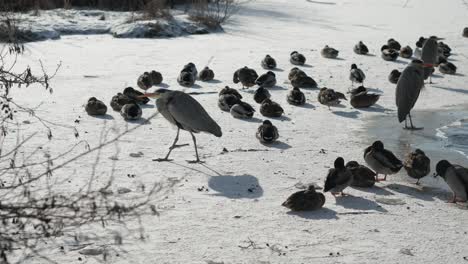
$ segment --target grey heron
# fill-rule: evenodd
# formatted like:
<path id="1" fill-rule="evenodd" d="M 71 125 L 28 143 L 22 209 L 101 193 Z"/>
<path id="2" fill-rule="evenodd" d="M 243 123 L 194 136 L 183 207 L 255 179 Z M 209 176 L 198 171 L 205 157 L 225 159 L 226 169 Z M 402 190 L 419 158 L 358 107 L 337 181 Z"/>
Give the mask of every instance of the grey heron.
<path id="1" fill-rule="evenodd" d="M 375 179 L 376 173 L 367 167 L 358 163 L 357 161 L 351 161 L 347 162 L 345 167 L 350 171 L 353 176 L 353 181 L 350 186 L 368 188 L 374 186 L 375 184 Z"/>
<path id="2" fill-rule="evenodd" d="M 180 129 L 186 130 L 191 134 L 195 149 L 196 159 L 195 161 L 191 161 L 188 163 L 197 163 L 201 162 L 198 153 L 196 139 L 194 133 L 204 132 L 212 134 L 217 137 L 222 137 L 222 132 L 220 126 L 213 120 L 199 102 L 189 95 L 180 91 L 173 91 L 165 89 L 159 89 L 153 93 L 146 93 L 144 96 L 157 99 L 156 104 L 158 110 L 166 120 L 177 127 L 177 133 L 173 143 L 169 149 L 169 151 L 164 158 L 156 159 L 153 161 L 170 161 L 169 156 L 174 148 L 180 147 L 180 145 L 176 145 L 179 138 Z"/>
<path id="3" fill-rule="evenodd" d="M 310 211 L 317 210 L 323 207 L 325 201 L 325 197 L 322 193 L 316 192 L 314 185 L 310 185 L 307 190 L 300 191 L 296 192 L 289 196 L 285 202 L 281 205 L 293 211 Z"/>
<path id="4" fill-rule="evenodd" d="M 404 167 L 407 172 L 408 176 L 417 179 L 416 185 L 417 184 L 418 185 L 420 179 L 428 175 L 430 171 L 430 160 L 422 150 L 418 149 L 416 149 L 416 150 L 410 153 L 408 153 L 403 163 Z"/>
<path id="5" fill-rule="evenodd" d="M 304 55 L 296 51 L 293 51 L 290 55 L 290 62 L 294 65 L 299 65 L 301 66 L 305 64 L 306 59 Z"/>
<path id="6" fill-rule="evenodd" d="M 405 119 L 405 129 L 419 129 L 414 127 L 412 121 L 410 111 L 414 106 L 419 96 L 421 90 L 424 85 L 424 73 L 423 62 L 419 60 L 413 60 L 403 71 L 398 81 L 396 89 L 396 103 L 398 111 L 398 119 L 400 123 Z M 407 115 L 409 118 L 411 127 L 408 128 L 407 123 Z"/>
<path id="7" fill-rule="evenodd" d="M 376 172 L 376 181 L 385 181 L 388 174 L 393 174 L 399 172 L 403 165 L 401 161 L 390 151 L 384 148 L 384 144 L 380 141 L 375 141 L 372 145 L 365 149 L 364 154 L 364 159 L 369 166 Z M 383 174 L 386 176 L 382 179 L 378 178 L 378 174 Z"/>
<path id="8" fill-rule="evenodd" d="M 261 66 L 265 69 L 275 69 L 277 66 L 277 64 L 274 58 L 273 59 L 270 55 L 266 55 L 264 59 L 261 62 Z"/>
<path id="9" fill-rule="evenodd" d="M 325 181 L 324 192 L 330 191 L 334 197 L 337 193 L 341 193 L 341 196 L 344 196 L 343 190 L 347 187 L 350 186 L 353 180 L 353 177 L 351 173 L 345 166 L 344 160 L 342 157 L 338 157 L 334 163 L 334 168 L 329 169 L 329 171 Z"/>
<path id="10" fill-rule="evenodd" d="M 421 53 L 421 59 L 424 63 L 424 79 L 430 78 L 429 84 L 430 83 L 432 83 L 432 74 L 434 70 L 434 66 L 437 66 L 439 53 L 438 50 L 438 45 L 437 41 L 442 39 L 443 38 L 438 38 L 434 36 L 431 36 L 424 42 Z"/>
<path id="11" fill-rule="evenodd" d="M 458 201 L 462 202 L 466 202 L 468 197 L 468 169 L 456 164 L 452 164 L 446 160 L 442 160 L 437 163 L 436 168 L 436 173 L 433 177 L 439 176 L 443 178 L 451 189 L 453 193 L 453 197 L 449 202 L 454 203 Z"/>

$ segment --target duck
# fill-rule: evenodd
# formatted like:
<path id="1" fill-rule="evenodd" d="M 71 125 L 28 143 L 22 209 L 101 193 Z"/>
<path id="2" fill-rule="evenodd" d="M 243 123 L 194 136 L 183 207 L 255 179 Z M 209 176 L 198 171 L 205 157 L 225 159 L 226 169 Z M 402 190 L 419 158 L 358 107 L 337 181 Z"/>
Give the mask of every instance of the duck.
<path id="1" fill-rule="evenodd" d="M 277 66 L 276 60 L 274 58 L 267 54 L 261 62 L 261 66 L 265 69 L 275 69 Z"/>
<path id="2" fill-rule="evenodd" d="M 153 85 L 152 79 L 149 72 L 145 72 L 141 75 L 140 75 L 137 81 L 137 83 L 138 87 L 142 89 L 142 90 L 146 90 L 152 87 Z"/>
<path id="3" fill-rule="evenodd" d="M 281 116 L 284 112 L 283 108 L 277 103 L 273 101 L 270 99 L 265 99 L 262 103 L 260 108 L 260 112 L 263 116 L 268 117 L 281 117 Z"/>
<path id="4" fill-rule="evenodd" d="M 388 47 L 391 49 L 397 50 L 397 51 L 401 49 L 401 46 L 399 42 L 392 38 L 390 38 L 387 42 Z"/>
<path id="5" fill-rule="evenodd" d="M 297 87 L 293 87 L 293 88 L 287 95 L 287 102 L 292 105 L 297 105 L 295 106 L 304 105 L 306 101 L 306 99 L 304 93 Z"/>
<path id="6" fill-rule="evenodd" d="M 468 38 L 468 27 L 466 27 L 463 29 L 462 36 Z"/>
<path id="7" fill-rule="evenodd" d="M 163 77 L 161 73 L 157 71 L 153 70 L 149 73 L 151 79 L 152 85 L 158 85 L 162 83 L 163 79 Z"/>
<path id="8" fill-rule="evenodd" d="M 318 86 L 315 80 L 311 77 L 306 75 L 306 76 L 301 75 L 297 75 L 291 79 L 291 84 L 293 87 L 300 88 L 309 88 L 316 89 Z"/>
<path id="9" fill-rule="evenodd" d="M 439 65 L 439 71 L 444 74 L 448 74 L 452 75 L 456 74 L 457 67 L 452 63 L 447 61 L 440 64 Z"/>
<path id="10" fill-rule="evenodd" d="M 195 79 L 194 75 L 190 72 L 185 71 L 181 71 L 177 79 L 177 81 L 181 86 L 188 87 L 192 87 L 195 83 Z"/>
<path id="11" fill-rule="evenodd" d="M 223 94 L 219 96 L 218 101 L 218 107 L 223 111 L 229 112 L 234 105 L 241 103 L 241 99 L 235 95 L 233 94 Z"/>
<path id="12" fill-rule="evenodd" d="M 447 58 L 451 56 L 451 51 L 452 49 L 445 43 L 441 41 L 439 42 L 438 43 L 438 53 L 442 55 L 446 58 Z"/>
<path id="13" fill-rule="evenodd" d="M 279 135 L 277 127 L 272 124 L 270 120 L 264 120 L 260 126 L 258 128 L 256 133 L 256 137 L 261 143 L 266 144 L 272 143 L 278 139 Z"/>
<path id="14" fill-rule="evenodd" d="M 380 141 L 375 141 L 372 145 L 365 149 L 364 154 L 364 159 L 371 169 L 376 172 L 376 181 L 385 181 L 388 175 L 397 174 L 403 166 L 402 162 L 390 151 L 384 148 L 384 144 Z M 386 176 L 382 179 L 378 178 L 378 174 L 383 174 Z"/>
<path id="15" fill-rule="evenodd" d="M 376 173 L 367 167 L 367 166 L 359 164 L 357 161 L 351 161 L 347 162 L 345 167 L 350 171 L 353 177 L 353 182 L 352 180 L 351 186 L 364 188 L 368 188 L 374 186 L 375 184 L 375 179 Z"/>
<path id="16" fill-rule="evenodd" d="M 270 92 L 265 88 L 261 86 L 255 91 L 254 96 L 254 100 L 256 103 L 261 104 L 265 99 L 269 99 L 271 96 Z"/>
<path id="17" fill-rule="evenodd" d="M 322 193 L 316 192 L 315 187 L 311 185 L 305 190 L 296 192 L 289 196 L 285 202 L 281 205 L 293 211 L 313 211 L 322 208 L 325 202 L 325 197 Z"/>
<path id="18" fill-rule="evenodd" d="M 357 65 L 353 63 L 351 66 L 349 78 L 352 82 L 353 87 L 354 85 L 354 83 L 363 83 L 366 77 L 363 71 L 357 67 Z"/>
<path id="19" fill-rule="evenodd" d="M 182 68 L 181 72 L 188 72 L 192 74 L 194 79 L 196 79 L 198 75 L 198 72 L 196 67 L 194 63 L 190 62 L 188 64 L 184 65 L 183 70 Z"/>
<path id="20" fill-rule="evenodd" d="M 394 61 L 398 58 L 399 54 L 398 50 L 392 49 L 387 45 L 383 45 L 381 49 L 381 56 L 384 60 L 389 61 Z"/>
<path id="21" fill-rule="evenodd" d="M 202 81 L 207 82 L 205 81 L 210 81 L 214 79 L 215 75 L 212 69 L 211 69 L 207 66 L 200 71 L 200 72 L 198 76 L 198 80 L 199 79 Z"/>
<path id="22" fill-rule="evenodd" d="M 340 99 L 342 99 L 347 100 L 344 94 L 340 93 L 341 92 L 336 92 L 332 89 L 331 89 L 325 87 L 321 88 L 319 93 L 318 96 L 318 100 L 321 104 L 326 105 L 330 110 L 330 106 L 334 106 L 340 104 Z"/>
<path id="23" fill-rule="evenodd" d="M 142 114 L 142 110 L 140 106 L 138 104 L 134 103 L 129 103 L 131 104 L 125 104 L 121 109 L 120 113 L 122 117 L 126 120 L 137 120 L 141 118 Z"/>
<path id="24" fill-rule="evenodd" d="M 135 103 L 136 101 L 121 93 L 118 93 L 118 94 L 112 97 L 110 104 L 113 110 L 116 111 L 120 111 L 122 107 L 126 104 Z"/>
<path id="25" fill-rule="evenodd" d="M 242 84 L 243 88 L 247 87 L 251 87 L 255 85 L 258 77 L 258 75 L 254 69 L 251 69 L 246 66 L 245 67 L 238 69 L 234 74 L 233 78 L 233 82 L 236 84 L 240 82 Z"/>
<path id="26" fill-rule="evenodd" d="M 293 51 L 290 55 L 290 62 L 294 65 L 299 65 L 301 66 L 305 64 L 306 59 L 304 55 L 296 51 Z"/>
<path id="27" fill-rule="evenodd" d="M 339 51 L 327 45 L 321 50 L 321 55 L 325 58 L 329 58 L 334 59 L 338 57 Z"/>
<path id="28" fill-rule="evenodd" d="M 338 157 L 334 163 L 334 168 L 330 168 L 325 181 L 324 192 L 331 192 L 334 197 L 339 193 L 344 196 L 343 190 L 349 186 L 350 186 L 353 181 L 353 176 L 349 170 L 345 166 L 344 160 L 342 157 Z"/>
<path id="29" fill-rule="evenodd" d="M 134 89 L 133 87 L 128 87 L 124 89 L 123 94 L 125 95 L 129 98 L 137 103 L 142 104 L 146 104 L 151 100 L 147 97 L 145 97 L 143 93 Z"/>
<path id="30" fill-rule="evenodd" d="M 355 53 L 361 55 L 365 55 L 369 53 L 369 50 L 367 46 L 361 41 L 360 41 L 354 46 L 353 50 Z"/>
<path id="31" fill-rule="evenodd" d="M 297 67 L 295 67 L 291 69 L 288 75 L 288 78 L 290 81 L 297 76 L 307 76 L 307 74 L 303 71 Z"/>
<path id="32" fill-rule="evenodd" d="M 401 75 L 401 72 L 396 69 L 394 69 L 394 71 L 393 69 L 389 75 L 388 79 L 390 83 L 397 84 L 398 81 Z"/>
<path id="33" fill-rule="evenodd" d="M 405 46 L 400 49 L 400 53 L 399 55 L 403 58 L 404 58 L 408 59 L 412 57 L 413 53 L 413 51 L 411 47 L 409 46 Z"/>
<path id="34" fill-rule="evenodd" d="M 85 111 L 86 111 L 88 115 L 94 116 L 105 115 L 107 112 L 107 106 L 101 101 L 94 97 L 90 97 L 85 107 Z"/>
<path id="35" fill-rule="evenodd" d="M 376 94 L 368 93 L 367 89 L 363 86 L 359 86 L 358 88 L 352 90 L 351 93 L 350 104 L 355 108 L 367 108 L 373 105 L 379 100 L 380 96 L 380 95 Z"/>
<path id="36" fill-rule="evenodd" d="M 430 173 L 430 160 L 422 150 L 418 149 L 416 149 L 416 150 L 412 152 L 407 154 L 405 159 L 403 163 L 403 165 L 408 175 L 412 178 L 417 179 L 416 185 L 417 184 L 418 185 L 421 178 L 425 177 L 426 176 Z"/>
<path id="37" fill-rule="evenodd" d="M 468 195 L 468 169 L 459 165 L 453 164 L 446 160 L 442 160 L 437 163 L 436 168 L 436 172 L 435 177 L 439 176 L 443 178 L 452 191 L 453 195 L 451 200 L 449 202 L 453 203 L 460 202 L 466 202 Z"/>
<path id="38" fill-rule="evenodd" d="M 239 102 L 233 105 L 230 110 L 231 115 L 236 118 L 244 119 L 248 119 L 253 117 L 255 110 L 251 105 L 245 102 L 241 101 L 239 101 Z"/>
<path id="39" fill-rule="evenodd" d="M 275 86 L 277 82 L 275 73 L 271 72 L 273 71 L 268 71 L 267 73 L 263 74 L 257 78 L 256 83 L 259 87 L 260 86 L 267 88 L 270 88 Z"/>
<path id="40" fill-rule="evenodd" d="M 229 86 L 225 86 L 224 88 L 220 90 L 219 95 L 219 96 L 227 94 L 231 94 L 236 96 L 238 99 L 242 99 L 243 98 L 241 94 L 234 88 L 230 88 Z"/>
<path id="41" fill-rule="evenodd" d="M 421 36 L 416 43 L 416 47 L 418 48 L 422 48 L 424 44 L 427 39 L 422 36 Z"/>

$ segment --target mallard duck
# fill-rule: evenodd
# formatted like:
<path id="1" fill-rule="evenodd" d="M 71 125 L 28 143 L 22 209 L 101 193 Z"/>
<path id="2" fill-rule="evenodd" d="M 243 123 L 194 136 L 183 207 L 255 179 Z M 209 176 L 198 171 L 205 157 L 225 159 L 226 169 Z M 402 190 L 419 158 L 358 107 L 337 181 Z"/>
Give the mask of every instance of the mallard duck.
<path id="1" fill-rule="evenodd" d="M 400 43 L 392 38 L 390 38 L 387 42 L 388 47 L 391 49 L 397 50 L 397 51 L 401 49 L 401 47 Z"/>
<path id="2" fill-rule="evenodd" d="M 140 119 L 142 115 L 142 111 L 141 107 L 137 104 L 136 103 L 132 103 L 130 104 L 125 104 L 122 108 L 120 112 L 121 116 L 126 120 L 136 120 Z"/>
<path id="3" fill-rule="evenodd" d="M 236 84 L 240 82 L 242 84 L 243 88 L 247 87 L 251 87 L 255 85 L 258 77 L 258 75 L 254 69 L 251 69 L 245 66 L 245 67 L 239 69 L 234 73 L 233 78 L 233 82 Z"/>
<path id="4" fill-rule="evenodd" d="M 150 75 L 151 79 L 152 85 L 158 85 L 162 83 L 163 79 L 163 77 L 161 73 L 153 70 L 154 71 L 151 71 L 149 75 Z"/>
<path id="5" fill-rule="evenodd" d="M 369 51 L 367 46 L 361 41 L 360 41 L 354 46 L 353 51 L 357 54 L 364 55 L 368 54 Z"/>
<path id="6" fill-rule="evenodd" d="M 465 27 L 463 30 L 462 36 L 465 37 L 467 37 L 468 39 L 468 27 Z"/>
<path id="7" fill-rule="evenodd" d="M 422 48 L 424 44 L 424 43 L 426 40 L 427 39 L 421 36 L 416 43 L 416 47 L 418 48 Z"/>
<path id="8" fill-rule="evenodd" d="M 344 160 L 342 157 L 338 157 L 334 163 L 334 168 L 329 169 L 329 171 L 325 181 L 324 192 L 330 191 L 332 194 L 334 196 L 340 192 L 343 197 L 343 190 L 351 184 L 353 180 L 353 176 L 349 170 L 345 166 Z"/>
<path id="9" fill-rule="evenodd" d="M 323 207 L 325 200 L 325 196 L 321 193 L 316 192 L 315 188 L 312 184 L 307 190 L 299 191 L 294 193 L 286 199 L 287 200 L 281 205 L 293 211 L 308 211 L 317 210 Z"/>
<path id="10" fill-rule="evenodd" d="M 295 87 L 288 93 L 287 98 L 287 102 L 292 105 L 304 105 L 306 101 L 306 99 L 304 93 L 297 87 Z"/>
<path id="11" fill-rule="evenodd" d="M 447 58 L 451 56 L 451 48 L 445 43 L 441 41 L 439 42 L 438 43 L 438 49 L 439 55 L 443 55 L 446 59 Z"/>
<path id="12" fill-rule="evenodd" d="M 414 152 L 408 153 L 403 163 L 404 168 L 407 172 L 408 176 L 417 179 L 416 185 L 417 184 L 419 184 L 419 180 L 424 177 L 430 173 L 430 160 L 421 149 L 416 149 Z"/>
<path id="13" fill-rule="evenodd" d="M 295 65 L 301 65 L 301 66 L 305 64 L 306 59 L 304 55 L 296 51 L 293 51 L 290 55 L 290 62 Z"/>
<path id="14" fill-rule="evenodd" d="M 201 70 L 198 76 L 198 78 L 202 81 L 209 81 L 213 80 L 215 75 L 213 71 L 207 65 L 205 68 Z"/>
<path id="15" fill-rule="evenodd" d="M 227 94 L 231 94 L 236 96 L 237 97 L 239 98 L 237 99 L 241 99 L 243 98 L 241 94 L 235 89 L 233 88 L 228 87 L 230 86 L 225 86 L 224 88 L 220 90 L 219 95 L 219 96 Z"/>
<path id="16" fill-rule="evenodd" d="M 251 105 L 245 102 L 240 101 L 232 106 L 230 110 L 231 115 L 236 118 L 244 119 L 248 119 L 253 117 L 255 110 Z"/>
<path id="17" fill-rule="evenodd" d="M 351 93 L 350 104 L 355 108 L 365 108 L 369 107 L 373 105 L 379 100 L 380 96 L 380 95 L 376 94 L 368 93 L 367 89 L 362 86 L 352 90 Z"/>
<path id="18" fill-rule="evenodd" d="M 345 167 L 350 171 L 353 176 L 353 180 L 351 184 L 351 186 L 360 187 L 366 188 L 374 186 L 376 173 L 367 167 L 358 163 L 359 162 L 353 161 L 349 161 L 346 165 Z"/>
<path id="19" fill-rule="evenodd" d="M 406 58 L 408 59 L 412 57 L 413 53 L 413 51 L 411 47 L 409 46 L 405 46 L 400 49 L 400 54 L 399 54 L 402 58 Z"/>
<path id="20" fill-rule="evenodd" d="M 241 99 L 236 96 L 237 95 L 231 94 L 223 94 L 219 96 L 218 101 L 218 107 L 223 111 L 230 111 L 232 106 L 241 102 Z"/>
<path id="21" fill-rule="evenodd" d="M 300 88 L 311 88 L 315 89 L 318 86 L 314 79 L 311 77 L 306 75 L 298 74 L 291 79 L 291 84 L 293 87 Z"/>
<path id="22" fill-rule="evenodd" d="M 444 62 L 439 65 L 439 71 L 444 74 L 456 74 L 457 67 L 452 63 L 450 62 Z"/>
<path id="23" fill-rule="evenodd" d="M 191 72 L 183 71 L 181 71 L 177 79 L 177 82 L 182 86 L 187 87 L 191 87 L 193 86 L 195 82 L 195 78 L 193 74 Z"/>
<path id="24" fill-rule="evenodd" d="M 442 177 L 453 192 L 453 197 L 449 202 L 455 203 L 456 202 L 466 202 L 468 195 L 468 169 L 456 164 L 452 164 L 446 160 L 442 160 L 437 163 L 436 168 L 436 176 Z"/>
<path id="25" fill-rule="evenodd" d="M 364 158 L 366 162 L 370 167 L 372 169 L 376 172 L 376 181 L 385 181 L 387 176 L 388 175 L 395 174 L 399 172 L 403 165 L 401 161 L 390 151 L 384 148 L 384 144 L 380 141 L 375 141 L 372 145 L 365 149 L 364 154 Z M 378 174 L 383 174 L 386 176 L 382 179 L 378 178 Z"/>
<path id="26" fill-rule="evenodd" d="M 268 71 L 267 73 L 263 74 L 259 77 L 257 78 L 256 83 L 259 86 L 268 88 L 273 87 L 275 86 L 277 82 L 275 73 L 271 72 L 273 71 Z"/>
<path id="27" fill-rule="evenodd" d="M 338 57 L 339 51 L 327 45 L 321 50 L 321 55 L 325 58 L 329 58 L 334 59 Z"/>
<path id="28" fill-rule="evenodd" d="M 354 85 L 354 83 L 363 83 L 366 77 L 364 73 L 361 69 L 358 68 L 356 64 L 352 64 L 351 67 L 350 71 L 349 78 L 352 82 L 353 87 Z"/>
<path id="29" fill-rule="evenodd" d="M 262 103 L 260 108 L 260 112 L 263 116 L 268 117 L 279 117 L 283 114 L 284 110 L 283 109 L 279 104 L 275 102 L 270 99 L 265 99 Z"/>
<path id="30" fill-rule="evenodd" d="M 288 78 L 290 81 L 297 76 L 307 76 L 307 74 L 303 71 L 300 69 L 296 67 L 295 67 L 291 69 L 288 75 Z"/>
<path id="31" fill-rule="evenodd" d="M 198 74 L 197 68 L 196 67 L 194 63 L 190 62 L 188 64 L 184 65 L 183 70 L 182 68 L 181 72 L 188 72 L 192 74 L 194 79 L 196 79 Z"/>
<path id="32" fill-rule="evenodd" d="M 263 87 L 259 87 L 255 92 L 254 94 L 254 98 L 255 102 L 261 104 L 265 99 L 269 99 L 271 96 L 271 95 L 267 89 Z"/>
<path id="33" fill-rule="evenodd" d="M 137 81 L 137 83 L 138 87 L 142 89 L 142 90 L 146 90 L 152 87 L 153 86 L 152 79 L 149 72 L 145 72 L 141 75 L 140 75 Z"/>
<path id="34" fill-rule="evenodd" d="M 334 106 L 340 104 L 340 99 L 342 99 L 347 100 L 344 94 L 340 93 L 341 92 L 336 92 L 332 89 L 331 89 L 325 87 L 321 88 L 319 93 L 318 96 L 318 100 L 321 104 L 326 105 L 330 110 L 330 106 Z"/>
<path id="35" fill-rule="evenodd" d="M 118 94 L 112 97 L 110 104 L 113 110 L 116 111 L 120 111 L 123 106 L 123 105 L 133 103 L 135 103 L 135 100 L 132 99 L 125 95 L 121 93 L 118 93 Z"/>
<path id="36" fill-rule="evenodd" d="M 264 120 L 262 124 L 258 128 L 256 134 L 257 139 L 262 143 L 266 143 L 265 144 L 274 142 L 278 139 L 279 135 L 277 127 L 272 124 L 270 120 Z"/>
<path id="37" fill-rule="evenodd" d="M 140 104 L 147 104 L 150 100 L 149 98 L 145 97 L 143 93 L 139 91 L 138 91 L 131 87 L 128 87 L 124 89 L 123 94 L 130 98 L 132 100 Z"/>
<path id="38" fill-rule="evenodd" d="M 390 72 L 392 73 L 390 73 L 388 78 L 389 82 L 394 83 L 392 84 L 397 84 L 398 81 L 401 75 L 401 72 L 396 69 L 395 69 Z"/>
<path id="39" fill-rule="evenodd" d="M 85 107 L 85 110 L 88 114 L 93 116 L 96 115 L 105 115 L 107 111 L 107 107 L 103 102 L 99 100 L 94 97 L 90 97 Z"/>
<path id="40" fill-rule="evenodd" d="M 261 62 L 261 66 L 265 69 L 275 69 L 277 66 L 275 59 L 270 56 L 271 55 L 266 55 L 264 59 Z"/>
<path id="41" fill-rule="evenodd" d="M 389 61 L 394 61 L 398 58 L 399 54 L 398 50 L 392 49 L 387 45 L 383 45 L 381 49 L 381 56 L 384 60 Z"/>

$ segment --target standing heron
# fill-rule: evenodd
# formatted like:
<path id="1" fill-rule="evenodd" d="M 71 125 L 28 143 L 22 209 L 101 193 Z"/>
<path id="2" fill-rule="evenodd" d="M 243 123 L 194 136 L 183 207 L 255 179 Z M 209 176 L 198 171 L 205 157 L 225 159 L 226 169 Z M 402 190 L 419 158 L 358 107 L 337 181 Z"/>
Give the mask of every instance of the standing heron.
<path id="1" fill-rule="evenodd" d="M 405 129 L 410 129 L 414 130 L 419 129 L 414 127 L 412 121 L 410 113 L 411 110 L 414 106 L 419 96 L 421 90 L 424 85 L 424 73 L 423 62 L 420 60 L 413 60 L 403 71 L 397 83 L 396 92 L 396 103 L 398 110 L 398 119 L 400 123 L 404 120 L 405 122 Z M 408 128 L 407 123 L 407 115 L 409 118 L 411 127 Z"/>
<path id="2" fill-rule="evenodd" d="M 222 132 L 220 126 L 213 120 L 199 102 L 189 95 L 179 91 L 173 91 L 165 89 L 159 89 L 153 93 L 146 93 L 144 96 L 157 99 L 156 104 L 158 110 L 163 116 L 167 120 L 172 124 L 177 125 L 177 133 L 175 139 L 168 152 L 165 158 L 154 159 L 154 161 L 170 161 L 169 156 L 174 148 L 180 147 L 184 145 L 176 145 L 177 141 L 178 141 L 180 129 L 188 131 L 191 135 L 195 146 L 196 160 L 194 161 L 189 161 L 189 163 L 200 163 L 200 161 L 197 148 L 196 139 L 193 133 L 206 132 L 214 135 L 217 137 L 222 137 Z"/>
<path id="3" fill-rule="evenodd" d="M 434 67 L 437 66 L 438 60 L 438 45 L 437 41 L 442 39 L 443 38 L 438 38 L 434 36 L 429 37 L 431 38 L 426 39 L 422 47 L 421 55 L 421 59 L 424 63 L 424 77 L 425 81 L 429 76 L 430 80 L 429 83 L 433 84 L 432 83 L 432 74 L 434 70 Z"/>

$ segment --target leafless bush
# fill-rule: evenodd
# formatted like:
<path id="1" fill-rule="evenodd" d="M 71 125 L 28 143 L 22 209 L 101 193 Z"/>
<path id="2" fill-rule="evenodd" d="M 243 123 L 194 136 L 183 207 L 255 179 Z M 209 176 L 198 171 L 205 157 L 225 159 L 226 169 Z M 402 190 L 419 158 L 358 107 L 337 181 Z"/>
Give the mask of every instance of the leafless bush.
<path id="1" fill-rule="evenodd" d="M 239 2 L 235 0 L 215 0 L 211 1 L 205 0 L 193 0 L 191 9 L 189 11 L 189 16 L 191 20 L 202 24 L 210 28 L 218 28 L 224 23 L 231 18 L 232 15 L 238 10 L 239 6 Z"/>
<path id="2" fill-rule="evenodd" d="M 111 193 L 115 168 L 115 160 L 111 169 L 111 175 L 104 186 L 97 184 L 98 178 L 95 174 L 95 169 L 99 163 L 100 151 L 105 147 L 118 142 L 121 137 L 140 127 L 140 125 L 109 138 L 110 130 L 102 129 L 99 145 L 91 148 L 88 143 L 79 139 L 78 131 L 72 126 L 58 124 L 47 120 L 36 114 L 37 110 L 18 104 L 10 91 L 25 86 L 32 88 L 43 87 L 46 91 L 53 92 L 50 83 L 60 67 L 60 63 L 52 74 L 48 74 L 42 66 L 39 74 L 34 74 L 32 69 L 28 67 L 22 71 L 14 71 L 16 63 L 24 51 L 24 47 L 13 38 L 10 44 L 0 45 L 0 263 L 20 263 L 29 258 L 40 258 L 53 262 L 47 253 L 51 246 L 57 246 L 56 241 L 65 236 L 76 236 L 73 231 L 81 227 L 93 227 L 98 224 L 105 228 L 109 225 L 125 225 L 130 219 L 140 224 L 140 233 L 144 230 L 139 219 L 145 215 L 159 215 L 156 203 L 163 198 L 177 181 L 158 182 L 149 186 L 139 185 L 140 190 L 125 198 Z M 53 131 L 57 128 L 70 130 L 70 135 L 76 137 L 78 142 L 62 153 L 54 155 L 40 148 L 33 148 L 30 143 L 32 139 L 40 135 L 36 132 L 30 135 L 22 135 L 18 119 L 23 115 L 33 116 L 44 127 L 48 140 L 53 139 Z M 85 185 L 75 190 L 71 189 L 64 190 L 63 185 L 72 180 L 74 175 L 64 175 L 63 169 L 67 166 L 73 165 L 77 160 L 96 152 L 96 159 L 93 165 L 93 172 L 85 181 Z M 122 237 L 118 236 L 114 238 L 117 245 L 121 243 Z M 81 239 L 74 238 L 79 243 Z"/>
<path id="3" fill-rule="evenodd" d="M 144 18 L 147 19 L 163 18 L 167 19 L 171 18 L 171 15 L 169 10 L 167 9 L 166 0 L 152 0 L 146 4 L 143 10 L 144 14 Z"/>

